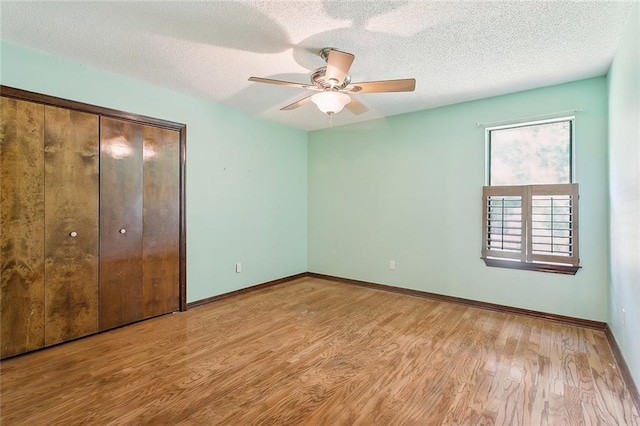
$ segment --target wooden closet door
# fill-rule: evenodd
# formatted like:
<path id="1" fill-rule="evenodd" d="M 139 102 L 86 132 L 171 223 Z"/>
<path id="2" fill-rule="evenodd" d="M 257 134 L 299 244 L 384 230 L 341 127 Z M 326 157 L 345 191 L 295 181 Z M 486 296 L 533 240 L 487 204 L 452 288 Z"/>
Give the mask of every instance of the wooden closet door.
<path id="1" fill-rule="evenodd" d="M 143 316 L 147 318 L 179 310 L 179 279 L 180 203 L 180 134 L 176 131 L 146 126 L 144 130 L 143 205 Z"/>
<path id="2" fill-rule="evenodd" d="M 45 109 L 45 243 L 45 344 L 50 345 L 96 332 L 98 328 L 98 121 L 97 115 L 48 106 Z"/>
<path id="3" fill-rule="evenodd" d="M 101 117 L 100 138 L 100 239 L 99 329 L 103 330 L 143 319 L 142 298 L 142 201 L 143 195 L 142 176 L 143 126 L 126 121 Z"/>
<path id="4" fill-rule="evenodd" d="M 0 320 L 1 334 L 0 357 L 6 357 L 42 347 L 44 343 L 44 161 L 43 156 L 44 134 L 44 106 L 2 97 L 0 101 L 0 273 Z"/>

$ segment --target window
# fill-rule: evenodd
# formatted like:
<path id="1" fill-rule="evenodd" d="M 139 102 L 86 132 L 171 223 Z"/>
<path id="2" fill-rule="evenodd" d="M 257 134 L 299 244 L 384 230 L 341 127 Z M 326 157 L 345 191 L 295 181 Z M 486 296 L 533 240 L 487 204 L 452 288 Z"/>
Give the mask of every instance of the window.
<path id="1" fill-rule="evenodd" d="M 565 119 L 561 121 L 496 128 L 487 130 L 487 146 L 489 154 L 488 185 L 520 185 L 572 183 L 572 143 L 573 121 Z"/>
<path id="2" fill-rule="evenodd" d="M 483 189 L 483 236 L 482 257 L 488 266 L 494 266 L 562 273 L 575 274 L 579 268 L 578 247 L 578 185 L 572 182 L 572 144 L 573 122 L 571 118 L 516 126 L 487 129 L 487 185 Z"/>

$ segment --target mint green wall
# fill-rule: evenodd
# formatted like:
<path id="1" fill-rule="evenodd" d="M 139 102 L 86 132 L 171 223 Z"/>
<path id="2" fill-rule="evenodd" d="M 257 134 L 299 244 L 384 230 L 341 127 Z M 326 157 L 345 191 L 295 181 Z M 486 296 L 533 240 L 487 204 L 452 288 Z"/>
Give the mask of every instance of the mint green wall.
<path id="1" fill-rule="evenodd" d="M 600 321 L 607 319 L 608 250 L 607 229 L 607 79 L 601 77 L 567 84 L 397 116 L 384 119 L 309 133 L 309 270 L 315 272 Z M 485 122 L 571 109 L 580 106 L 585 110 L 576 114 L 576 174 L 580 189 L 580 256 L 583 269 L 573 276 L 486 267 L 480 258 L 481 240 L 481 196 L 484 179 L 484 129 L 475 125 L 477 121 Z M 397 270 L 388 270 L 389 260 L 396 260 Z"/>
<path id="2" fill-rule="evenodd" d="M 608 77 L 609 89 L 609 186 L 611 275 L 609 324 L 634 378 L 636 384 L 640 389 L 640 129 L 640 100 L 639 33 L 640 7 L 636 6 L 637 11 L 631 19 L 620 44 Z M 623 324 L 623 308 L 626 316 Z"/>
<path id="3" fill-rule="evenodd" d="M 13 87 L 187 124 L 187 295 L 188 302 L 200 299 L 301 272 L 307 271 L 307 136 L 305 132 L 276 124 L 210 103 L 134 80 L 118 76 L 3 42 L 1 46 L 1 84 Z M 243 262 L 243 272 L 235 273 L 235 262 Z"/>

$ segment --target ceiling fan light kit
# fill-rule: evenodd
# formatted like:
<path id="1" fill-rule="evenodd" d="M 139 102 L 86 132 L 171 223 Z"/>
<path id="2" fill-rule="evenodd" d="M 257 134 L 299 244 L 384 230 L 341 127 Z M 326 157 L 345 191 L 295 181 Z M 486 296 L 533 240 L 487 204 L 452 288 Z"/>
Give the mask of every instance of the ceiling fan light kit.
<path id="1" fill-rule="evenodd" d="M 411 92 L 415 90 L 415 79 L 385 80 L 360 83 L 351 83 L 350 67 L 355 57 L 355 55 L 332 48 L 325 48 L 320 51 L 320 56 L 327 62 L 327 66 L 316 69 L 311 75 L 311 85 L 307 84 L 256 77 L 250 77 L 249 81 L 292 87 L 301 88 L 320 92 L 306 97 L 284 107 L 280 110 L 290 110 L 295 109 L 311 101 L 323 112 L 331 116 L 341 111 L 346 106 L 353 114 L 360 114 L 368 111 L 368 108 L 344 92 L 353 93 Z"/>
<path id="2" fill-rule="evenodd" d="M 311 96 L 311 101 L 316 104 L 320 111 L 329 115 L 339 113 L 352 99 L 346 94 L 335 91 L 322 91 Z"/>

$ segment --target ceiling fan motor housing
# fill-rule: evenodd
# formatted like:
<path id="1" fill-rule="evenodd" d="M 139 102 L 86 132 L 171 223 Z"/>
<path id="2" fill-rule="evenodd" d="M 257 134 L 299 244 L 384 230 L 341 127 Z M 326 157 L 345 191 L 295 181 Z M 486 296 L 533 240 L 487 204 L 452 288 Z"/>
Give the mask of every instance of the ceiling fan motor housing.
<path id="1" fill-rule="evenodd" d="M 312 84 L 317 87 L 323 90 L 332 89 L 337 90 L 341 90 L 351 83 L 351 75 L 348 73 L 346 74 L 343 82 L 339 85 L 336 84 L 335 79 L 333 82 L 326 78 L 326 66 L 317 69 L 311 74 L 310 79 Z"/>

